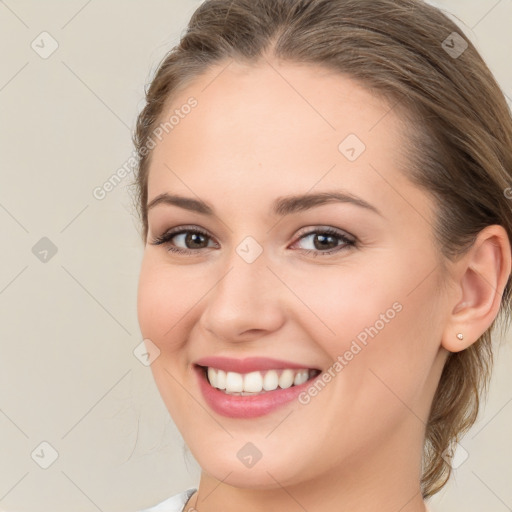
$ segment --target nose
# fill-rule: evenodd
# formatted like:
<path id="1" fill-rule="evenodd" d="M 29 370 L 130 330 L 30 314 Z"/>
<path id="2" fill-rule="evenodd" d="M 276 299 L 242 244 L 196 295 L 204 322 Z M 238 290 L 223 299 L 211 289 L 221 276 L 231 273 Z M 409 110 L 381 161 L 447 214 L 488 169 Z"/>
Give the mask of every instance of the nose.
<path id="1" fill-rule="evenodd" d="M 285 321 L 285 313 L 284 302 L 286 298 L 285 288 L 268 266 L 268 261 L 264 256 L 264 252 L 254 261 L 249 263 L 234 253 L 227 264 L 223 266 L 216 284 L 210 292 L 205 296 L 205 305 L 200 319 L 200 323 L 204 329 L 217 338 L 227 342 L 247 341 L 261 337 L 279 329 Z"/>

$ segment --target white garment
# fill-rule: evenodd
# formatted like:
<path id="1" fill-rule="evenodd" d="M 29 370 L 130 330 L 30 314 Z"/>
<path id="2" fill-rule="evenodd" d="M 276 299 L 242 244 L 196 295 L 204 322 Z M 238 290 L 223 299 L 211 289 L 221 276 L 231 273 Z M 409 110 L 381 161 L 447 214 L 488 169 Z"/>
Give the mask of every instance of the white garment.
<path id="1" fill-rule="evenodd" d="M 193 488 L 187 490 L 168 498 L 162 502 L 149 508 L 139 511 L 140 512 L 185 512 L 184 507 L 189 499 L 197 489 Z"/>

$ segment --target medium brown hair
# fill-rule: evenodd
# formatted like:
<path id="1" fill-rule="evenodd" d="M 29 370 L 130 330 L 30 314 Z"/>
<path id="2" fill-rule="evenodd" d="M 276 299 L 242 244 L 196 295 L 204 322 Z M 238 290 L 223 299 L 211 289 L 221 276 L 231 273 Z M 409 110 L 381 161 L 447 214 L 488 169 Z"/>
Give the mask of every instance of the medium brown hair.
<path id="1" fill-rule="evenodd" d="M 504 96 L 490 71 L 473 45 L 443 12 L 419 0 L 205 0 L 194 13 L 180 42 L 163 59 L 146 93 L 146 103 L 137 120 L 134 142 L 139 155 L 139 168 L 135 183 L 137 191 L 136 206 L 143 226 L 142 239 L 146 241 L 148 230 L 146 203 L 150 157 L 148 142 L 176 92 L 213 67 L 231 59 L 255 64 L 268 56 L 287 62 L 321 66 L 349 76 L 373 93 L 385 98 L 407 125 L 408 144 L 402 150 L 407 162 L 406 176 L 433 196 L 437 210 L 433 230 L 441 259 L 455 260 L 470 248 L 480 230 L 489 225 L 502 225 L 512 241 L 512 205 L 504 192 L 512 186 L 512 119 Z M 433 402 L 426 430 L 421 485 L 424 499 L 438 492 L 449 479 L 451 468 L 444 456 L 476 421 L 481 398 L 488 388 L 493 359 L 491 333 L 501 320 L 502 334 L 508 327 L 511 309 L 511 283 L 509 278 L 503 293 L 499 312 L 488 330 L 466 350 L 448 355 Z M 468 47 L 459 55 L 448 51 L 456 45 L 461 49 Z M 453 31 L 460 37 L 453 39 Z"/>

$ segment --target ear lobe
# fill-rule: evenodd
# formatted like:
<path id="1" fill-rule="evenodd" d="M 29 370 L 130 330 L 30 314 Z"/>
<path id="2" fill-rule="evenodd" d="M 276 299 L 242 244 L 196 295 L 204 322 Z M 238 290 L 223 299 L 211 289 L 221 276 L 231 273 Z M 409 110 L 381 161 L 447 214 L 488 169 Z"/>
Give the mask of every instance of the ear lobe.
<path id="1" fill-rule="evenodd" d="M 511 246 L 505 229 L 499 225 L 488 226 L 480 232 L 472 247 L 468 251 L 467 255 L 456 264 L 454 272 L 459 276 L 457 290 L 460 300 L 454 305 L 442 337 L 442 347 L 451 352 L 458 352 L 467 348 L 479 338 L 490 326 L 498 314 L 504 289 L 511 274 Z M 460 332 L 463 336 L 462 340 L 457 336 Z"/>

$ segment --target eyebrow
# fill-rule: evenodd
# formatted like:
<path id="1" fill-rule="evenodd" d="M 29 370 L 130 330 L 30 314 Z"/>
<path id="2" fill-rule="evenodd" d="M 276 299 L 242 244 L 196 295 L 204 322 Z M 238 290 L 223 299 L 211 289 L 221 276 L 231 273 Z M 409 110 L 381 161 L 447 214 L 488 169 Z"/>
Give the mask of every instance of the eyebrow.
<path id="1" fill-rule="evenodd" d="M 383 217 L 381 212 L 374 206 L 361 198 L 345 191 L 330 191 L 328 192 L 308 193 L 308 194 L 279 197 L 275 200 L 272 206 L 272 211 L 274 215 L 283 216 L 298 212 L 304 211 L 318 206 L 336 202 L 349 203 L 371 211 Z M 162 193 L 157 196 L 147 204 L 147 211 L 160 204 L 173 205 L 191 211 L 210 216 L 214 216 L 214 209 L 208 204 L 202 200 L 166 193 Z"/>

